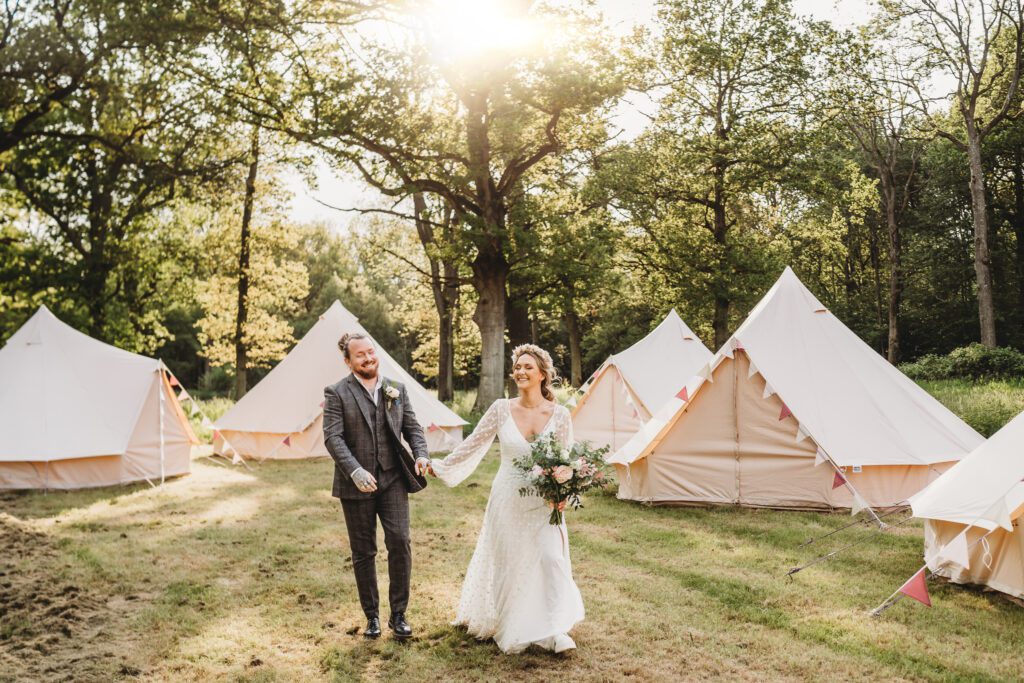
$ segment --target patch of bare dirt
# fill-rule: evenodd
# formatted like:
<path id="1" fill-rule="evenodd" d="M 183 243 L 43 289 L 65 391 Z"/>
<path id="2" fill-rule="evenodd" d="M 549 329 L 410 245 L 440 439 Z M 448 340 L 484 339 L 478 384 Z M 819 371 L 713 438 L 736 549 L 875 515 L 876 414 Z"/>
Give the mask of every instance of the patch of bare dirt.
<path id="1" fill-rule="evenodd" d="M 128 620 L 141 601 L 137 596 L 119 596 L 105 595 L 59 578 L 63 565 L 60 553 L 51 538 L 8 514 L 0 513 L 0 681 L 107 681 L 117 678 L 130 678 L 140 673 L 130 662 L 131 649 Z"/>

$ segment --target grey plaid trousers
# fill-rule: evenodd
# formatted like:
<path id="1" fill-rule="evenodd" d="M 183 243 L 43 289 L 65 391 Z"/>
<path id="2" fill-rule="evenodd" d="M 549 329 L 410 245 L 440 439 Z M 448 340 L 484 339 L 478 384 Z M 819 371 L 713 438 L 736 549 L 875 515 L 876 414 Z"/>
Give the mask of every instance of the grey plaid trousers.
<path id="1" fill-rule="evenodd" d="M 409 599 L 412 564 L 408 493 L 402 481 L 394 479 L 390 485 L 367 498 L 341 500 L 348 533 L 356 582 L 362 609 L 367 617 L 378 616 L 379 600 L 375 559 L 377 551 L 376 529 L 378 516 L 384 531 L 385 544 L 388 555 L 389 587 L 389 607 L 392 613 L 406 611 Z"/>

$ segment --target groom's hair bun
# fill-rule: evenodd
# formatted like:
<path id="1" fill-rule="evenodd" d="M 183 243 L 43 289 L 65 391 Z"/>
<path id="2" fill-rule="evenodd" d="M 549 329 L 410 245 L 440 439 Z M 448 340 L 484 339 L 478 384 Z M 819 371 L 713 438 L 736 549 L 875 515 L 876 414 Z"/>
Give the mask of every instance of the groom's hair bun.
<path id="1" fill-rule="evenodd" d="M 367 334 L 356 332 L 358 333 L 344 333 L 338 342 L 338 346 L 346 359 L 350 358 L 349 348 L 348 348 L 351 341 L 359 339 L 369 339 Z"/>

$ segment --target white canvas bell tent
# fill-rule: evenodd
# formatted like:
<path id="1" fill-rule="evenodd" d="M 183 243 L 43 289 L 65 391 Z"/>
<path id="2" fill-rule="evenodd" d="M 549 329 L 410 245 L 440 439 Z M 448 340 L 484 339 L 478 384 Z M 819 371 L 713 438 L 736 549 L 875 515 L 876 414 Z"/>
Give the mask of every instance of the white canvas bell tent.
<path id="1" fill-rule="evenodd" d="M 624 445 L 661 406 L 676 394 L 681 386 L 712 358 L 712 354 L 681 318 L 673 308 L 662 322 L 645 337 L 623 351 L 608 358 L 589 381 L 573 411 L 574 434 L 576 439 L 590 442 L 596 446 L 610 446 L 613 452 Z"/>
<path id="2" fill-rule="evenodd" d="M 931 570 L 956 582 L 982 585 L 1024 599 L 1024 488 L 1024 412 L 1015 418 L 910 501 L 914 516 L 925 519 L 925 558 Z"/>
<path id="3" fill-rule="evenodd" d="M 146 480 L 152 483 L 190 472 L 191 445 L 199 443 L 168 381 L 163 362 L 115 348 L 81 333 L 63 323 L 43 306 L 0 348 L 0 489 L 72 489 L 103 486 Z"/>
<path id="4" fill-rule="evenodd" d="M 720 503 L 762 507 L 805 509 L 888 507 L 901 505 L 983 441 L 982 437 L 863 342 L 813 296 L 788 267 L 714 359 L 608 460 L 618 466 L 621 498 L 664 503 Z"/>
<path id="5" fill-rule="evenodd" d="M 336 343 L 344 333 L 367 333 L 355 317 L 336 300 L 283 360 L 215 423 L 214 447 L 217 453 L 257 459 L 293 459 L 329 456 L 324 443 L 322 421 L 324 388 L 351 374 Z M 462 441 L 462 429 L 466 422 L 417 382 L 375 342 L 380 375 L 399 381 L 405 386 L 431 452 L 449 450 Z"/>

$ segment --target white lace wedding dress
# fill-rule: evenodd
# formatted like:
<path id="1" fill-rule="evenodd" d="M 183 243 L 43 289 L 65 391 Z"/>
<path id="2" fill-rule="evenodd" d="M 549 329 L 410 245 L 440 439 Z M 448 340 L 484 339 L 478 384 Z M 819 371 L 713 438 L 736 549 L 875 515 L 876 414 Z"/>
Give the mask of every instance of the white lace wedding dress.
<path id="1" fill-rule="evenodd" d="M 471 474 L 482 461 L 497 435 L 501 446 L 501 464 L 493 482 L 476 548 L 466 573 L 455 623 L 466 626 L 470 634 L 482 639 L 492 638 L 504 653 L 515 653 L 534 643 L 549 650 L 561 651 L 575 647 L 567 632 L 585 616 L 582 597 L 573 579 L 565 523 L 555 527 L 548 522 L 550 510 L 539 496 L 520 496 L 519 489 L 526 483 L 512 462 L 529 453 L 530 445 L 512 418 L 508 399 L 499 399 L 491 405 L 472 434 L 445 458 L 432 460 L 433 471 L 448 486 L 455 486 Z M 568 410 L 557 405 L 543 432 L 553 431 L 562 444 L 569 445 L 573 440 L 571 417 Z"/>

